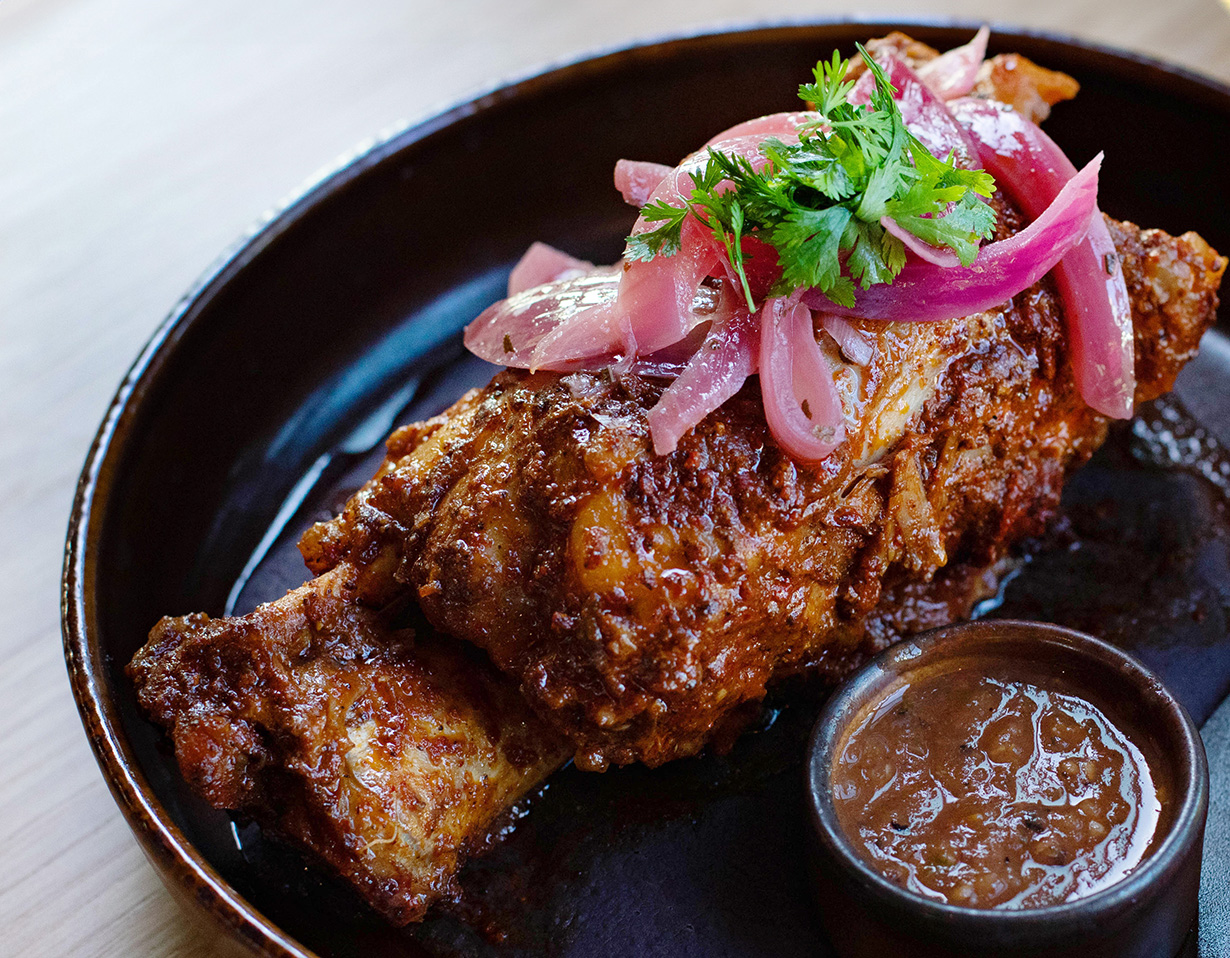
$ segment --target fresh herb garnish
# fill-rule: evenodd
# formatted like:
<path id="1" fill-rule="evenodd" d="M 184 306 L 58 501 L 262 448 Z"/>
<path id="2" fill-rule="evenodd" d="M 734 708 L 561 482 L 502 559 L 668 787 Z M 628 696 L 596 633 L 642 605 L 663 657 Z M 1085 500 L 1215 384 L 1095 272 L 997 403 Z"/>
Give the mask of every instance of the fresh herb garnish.
<path id="1" fill-rule="evenodd" d="M 860 44 L 859 52 L 875 80 L 868 105 L 854 105 L 848 101 L 855 82 L 847 78 L 849 64 L 837 54 L 814 68 L 814 82 L 800 86 L 799 97 L 813 105 L 820 117 L 799 129 L 799 143 L 789 144 L 770 137 L 760 147 L 768 162 L 758 171 L 747 158 L 710 150 L 681 208 L 658 200 L 642 209 L 643 218 L 659 226 L 627 238 L 626 258 L 645 261 L 679 252 L 685 220 L 694 215 L 721 242 L 751 310 L 756 308 L 745 267 L 743 238 L 752 236 L 775 248 L 782 274 L 767 294 L 783 296 L 797 289 L 816 287 L 832 300 L 850 307 L 854 304 L 856 281 L 864 290 L 876 283 L 890 283 L 905 263 L 905 245 L 879 224 L 885 215 L 930 245 L 951 249 L 965 266 L 974 261 L 980 239 L 992 236 L 996 212 L 978 197 L 991 197 L 995 183 L 988 173 L 957 168 L 950 157 L 938 159 L 907 129 L 885 73 Z"/>

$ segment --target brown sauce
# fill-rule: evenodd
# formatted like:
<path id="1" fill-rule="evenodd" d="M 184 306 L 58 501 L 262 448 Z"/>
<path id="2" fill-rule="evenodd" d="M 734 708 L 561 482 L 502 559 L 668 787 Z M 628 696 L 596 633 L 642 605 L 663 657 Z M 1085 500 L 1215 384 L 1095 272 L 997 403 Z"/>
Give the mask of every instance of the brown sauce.
<path id="1" fill-rule="evenodd" d="M 879 701 L 858 719 L 838 751 L 832 774 L 837 819 L 865 859 L 888 879 L 924 897 L 970 907 L 1030 908 L 1060 903 L 1091 894 L 1121 879 L 1143 859 L 1153 838 L 1165 798 L 1139 748 L 1094 705 L 1037 677 L 1022 677 L 1020 664 L 981 660 L 962 669 L 916 678 Z"/>

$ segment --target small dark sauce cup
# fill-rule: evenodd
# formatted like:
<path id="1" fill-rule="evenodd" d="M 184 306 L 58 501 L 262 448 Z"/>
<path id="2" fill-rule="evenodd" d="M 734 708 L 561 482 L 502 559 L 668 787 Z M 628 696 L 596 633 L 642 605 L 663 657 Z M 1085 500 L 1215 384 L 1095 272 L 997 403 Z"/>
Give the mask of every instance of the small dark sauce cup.
<path id="1" fill-rule="evenodd" d="M 1202 845 L 1208 802 L 1208 769 L 1201 739 L 1186 711 L 1151 672 L 1127 654 L 1098 639 L 1054 625 L 1019 621 L 980 621 L 933 630 L 887 650 L 852 677 L 825 706 L 811 739 L 808 766 L 810 798 L 817 848 L 815 859 L 816 887 L 823 923 L 837 952 L 845 958 L 1168 958 L 1177 954 L 1196 921 Z M 912 672 L 955 656 L 1021 660 L 1036 675 L 1041 668 L 1102 710 L 1145 754 L 1154 779 L 1167 782 L 1170 800 L 1158 824 L 1158 832 L 1145 859 L 1122 880 L 1088 896 L 1053 905 L 1024 909 L 962 907 L 924 898 L 894 884 L 867 863 L 839 824 L 830 783 L 834 759 L 850 723 Z"/>

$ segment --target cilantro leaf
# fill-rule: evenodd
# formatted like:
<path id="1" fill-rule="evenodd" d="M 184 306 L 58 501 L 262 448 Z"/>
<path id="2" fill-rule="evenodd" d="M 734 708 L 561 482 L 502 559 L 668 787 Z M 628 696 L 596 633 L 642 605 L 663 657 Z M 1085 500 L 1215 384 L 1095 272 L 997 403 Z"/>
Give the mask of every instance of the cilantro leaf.
<path id="1" fill-rule="evenodd" d="M 790 212 L 765 238 L 778 250 L 783 266 L 783 281 L 789 289 L 805 287 L 834 288 L 841 273 L 840 242 L 852 213 L 845 207 L 838 205 L 822 210 L 814 210 L 801 207 Z"/>
<path id="2" fill-rule="evenodd" d="M 848 229 L 853 231 L 854 237 L 846 263 L 846 268 L 851 276 L 864 290 L 877 283 L 891 283 L 895 274 L 890 269 L 883 255 L 884 237 L 885 232 L 878 222 L 868 222 L 853 218 Z"/>
<path id="3" fill-rule="evenodd" d="M 682 227 L 689 213 L 689 208 L 679 208 L 657 200 L 643 208 L 641 214 L 646 221 L 653 222 L 666 221 L 656 229 L 631 235 L 627 239 L 625 257 L 634 261 L 650 261 L 657 255 L 670 256 L 681 249 Z"/>
<path id="4" fill-rule="evenodd" d="M 759 146 L 764 163 L 710 149 L 703 166 L 692 175 L 694 187 L 679 206 L 658 200 L 641 210 L 645 222 L 661 224 L 628 237 L 626 256 L 633 261 L 673 255 L 681 248 L 683 224 L 692 216 L 711 232 L 724 250 L 750 309 L 756 309 L 755 295 L 784 295 L 800 288 L 817 288 L 835 302 L 853 306 L 856 283 L 864 289 L 878 283 L 890 283 L 905 265 L 905 245 L 880 225 L 884 216 L 930 245 L 952 249 L 966 266 L 976 258 L 979 240 L 993 236 L 996 214 L 984 201 L 994 193 L 994 181 L 988 173 L 957 168 L 950 157 L 937 158 L 907 129 L 884 71 L 860 45 L 859 53 L 874 81 L 867 105 L 850 103 L 855 84 L 846 61 L 837 54 L 815 65 L 812 82 L 800 85 L 798 95 L 818 113 L 817 120 L 800 126 L 797 144 L 770 137 Z M 753 290 L 747 274 L 744 241 L 757 238 L 776 250 L 781 276 L 766 290 Z"/>

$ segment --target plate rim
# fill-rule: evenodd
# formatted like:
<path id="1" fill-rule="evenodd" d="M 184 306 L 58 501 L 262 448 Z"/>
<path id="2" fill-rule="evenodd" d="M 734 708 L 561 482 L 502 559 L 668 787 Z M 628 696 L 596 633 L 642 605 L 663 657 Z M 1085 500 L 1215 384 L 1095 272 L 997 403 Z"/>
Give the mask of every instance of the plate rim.
<path id="1" fill-rule="evenodd" d="M 67 530 L 61 580 L 61 627 L 65 662 L 78 711 L 98 766 L 131 831 L 162 881 L 184 905 L 209 914 L 232 937 L 256 953 L 275 958 L 322 958 L 289 935 L 233 888 L 200 853 L 156 796 L 129 748 L 106 680 L 106 654 L 99 645 L 96 609 L 99 598 L 93 589 L 98 546 L 115 472 L 127 446 L 136 407 L 202 312 L 227 285 L 314 209 L 370 169 L 441 131 L 514 100 L 523 100 L 631 60 L 662 62 L 690 49 L 729 45 L 863 26 L 870 31 L 975 30 L 986 21 L 994 35 L 1056 44 L 1092 55 L 1091 69 L 1104 71 L 1112 63 L 1132 79 L 1166 80 L 1163 85 L 1230 103 L 1230 84 L 1164 59 L 1050 30 L 1028 29 L 995 20 L 937 17 L 850 16 L 756 19 L 678 30 L 554 59 L 489 84 L 366 139 L 315 174 L 257 218 L 253 225 L 232 241 L 179 298 L 155 329 L 121 380 L 93 439 L 77 482 Z"/>

